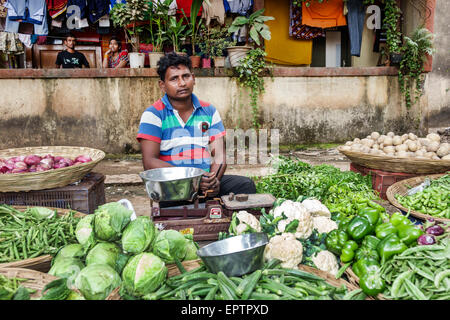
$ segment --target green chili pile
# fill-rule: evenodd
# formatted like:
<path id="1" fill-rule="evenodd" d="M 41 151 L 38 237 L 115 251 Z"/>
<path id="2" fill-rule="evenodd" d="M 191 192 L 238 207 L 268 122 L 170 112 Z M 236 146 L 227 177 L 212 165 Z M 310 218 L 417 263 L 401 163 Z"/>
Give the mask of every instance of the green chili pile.
<path id="1" fill-rule="evenodd" d="M 47 254 L 54 255 L 62 246 L 76 242 L 75 231 L 76 225 L 80 219 L 74 216 L 76 212 L 71 212 L 63 216 L 55 214 L 49 218 L 44 218 L 31 214 L 32 208 L 21 211 L 17 210 L 10 206 L 6 205 L 0 205 L 0 263 L 4 263 L 32 258 Z"/>

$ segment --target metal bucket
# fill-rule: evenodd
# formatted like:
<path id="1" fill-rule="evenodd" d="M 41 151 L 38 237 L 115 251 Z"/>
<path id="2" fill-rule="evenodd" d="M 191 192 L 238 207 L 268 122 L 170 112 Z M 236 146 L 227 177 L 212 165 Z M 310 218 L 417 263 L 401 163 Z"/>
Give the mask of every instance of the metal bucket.
<path id="1" fill-rule="evenodd" d="M 152 200 L 157 202 L 172 201 L 193 201 L 197 197 L 200 185 L 201 178 L 205 171 L 201 169 L 189 167 L 169 167 L 167 168 L 160 168 L 148 170 L 140 173 L 140 177 L 144 181 L 148 195 Z"/>
<path id="2" fill-rule="evenodd" d="M 261 268 L 264 263 L 264 251 L 267 244 L 269 242 L 267 234 L 263 233 L 250 233 L 214 242 L 201 248 L 197 252 L 197 254 L 202 260 L 210 271 L 216 273 L 220 271 L 224 272 L 228 276 L 240 276 L 254 271 Z"/>

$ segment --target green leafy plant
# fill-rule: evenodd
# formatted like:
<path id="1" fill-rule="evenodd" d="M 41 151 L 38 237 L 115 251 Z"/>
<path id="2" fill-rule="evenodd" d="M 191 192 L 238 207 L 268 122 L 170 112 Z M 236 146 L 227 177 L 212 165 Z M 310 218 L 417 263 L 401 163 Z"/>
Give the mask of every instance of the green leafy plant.
<path id="1" fill-rule="evenodd" d="M 302 4 L 305 3 L 306 7 L 308 7 L 312 4 L 310 3 L 314 0 L 311 0 L 293 0 L 293 6 L 298 7 L 302 7 Z M 328 1 L 326 0 L 315 0 L 314 1 L 319 3 L 323 3 Z M 347 0 L 343 0 L 345 1 Z"/>
<path id="2" fill-rule="evenodd" d="M 152 10 L 149 10 L 148 18 L 149 24 L 145 28 L 149 31 L 150 35 L 150 40 L 153 46 L 153 52 L 159 52 L 163 51 L 164 43 L 168 40 L 166 27 L 168 22 L 169 16 L 168 14 L 172 0 L 167 0 L 160 2 L 152 2 Z"/>
<path id="3" fill-rule="evenodd" d="M 243 26 L 247 26 L 249 30 L 246 35 L 246 46 L 248 46 L 250 38 L 259 46 L 261 43 L 261 37 L 266 40 L 271 40 L 271 33 L 268 26 L 264 23 L 267 21 L 273 20 L 276 18 L 269 16 L 263 16 L 265 9 L 261 9 L 251 14 L 248 18 L 244 16 L 239 16 L 234 19 L 231 25 L 228 29 L 228 33 L 232 34 L 237 31 Z"/>
<path id="4" fill-rule="evenodd" d="M 148 16 L 149 6 L 148 1 L 144 0 L 130 0 L 125 3 L 120 3 L 116 4 L 110 12 L 110 18 L 115 26 L 124 28 L 127 42 L 131 42 L 132 47 L 134 52 L 138 52 L 139 48 L 139 35 L 143 32 L 144 28 L 137 25 L 137 22 L 146 21 L 146 17 Z M 129 41 L 130 36 L 132 37 L 133 41 Z"/>
<path id="5" fill-rule="evenodd" d="M 253 127 L 257 129 L 260 127 L 259 118 L 259 114 L 258 99 L 261 94 L 265 92 L 264 82 L 264 72 L 268 71 L 272 75 L 271 69 L 267 66 L 264 58 L 267 54 L 260 47 L 249 51 L 246 57 L 242 59 L 241 64 L 235 68 L 238 75 L 237 78 L 240 85 L 250 90 L 250 95 L 252 111 L 252 119 Z"/>
<path id="6" fill-rule="evenodd" d="M 198 35 L 202 25 L 202 19 L 197 19 L 199 10 L 200 10 L 204 0 L 193 0 L 191 6 L 190 11 L 191 9 L 190 19 L 187 18 L 183 10 L 182 9 L 183 13 L 185 19 L 190 22 L 188 24 L 189 28 L 186 33 L 186 36 L 190 37 L 191 41 L 192 51 L 192 55 L 195 55 L 196 49 L 195 51 L 195 46 L 197 42 Z"/>
<path id="7" fill-rule="evenodd" d="M 228 33 L 227 28 L 210 28 L 202 25 L 200 29 L 199 41 L 199 46 L 202 53 L 208 57 L 218 57 L 223 56 L 223 51 L 228 47 L 233 46 L 237 43 L 235 41 L 231 41 L 227 39 Z"/>
<path id="8" fill-rule="evenodd" d="M 397 4 L 396 0 L 384 0 L 385 6 L 385 17 L 383 21 L 384 25 L 386 25 L 387 29 L 386 36 L 386 44 L 388 49 L 390 53 L 399 53 L 402 42 L 402 35 L 398 28 L 398 26 L 401 14 L 401 11 Z"/>
<path id="9" fill-rule="evenodd" d="M 421 26 L 414 31 L 410 38 L 405 36 L 405 44 L 400 48 L 403 55 L 402 61 L 400 62 L 399 75 L 399 80 L 401 92 L 405 95 L 405 99 L 407 108 L 410 108 L 413 102 L 417 102 L 423 92 L 424 78 L 423 72 L 424 70 L 424 62 L 426 61 L 427 55 L 431 55 L 434 53 L 433 42 L 433 34 L 427 29 Z M 415 81 L 415 85 L 414 96 L 411 96 L 411 87 Z"/>
<path id="10" fill-rule="evenodd" d="M 173 16 L 172 15 L 169 19 L 168 23 L 167 32 L 168 37 L 171 41 L 175 52 L 179 52 L 181 46 L 182 40 L 183 42 L 186 38 L 186 33 L 187 25 L 183 24 L 183 19 L 178 20 Z"/>

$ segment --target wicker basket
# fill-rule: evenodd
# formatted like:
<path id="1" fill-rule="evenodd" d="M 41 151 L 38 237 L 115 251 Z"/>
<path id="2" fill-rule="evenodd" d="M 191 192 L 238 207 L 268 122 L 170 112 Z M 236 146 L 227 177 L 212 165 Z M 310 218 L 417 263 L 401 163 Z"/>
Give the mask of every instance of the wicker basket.
<path id="1" fill-rule="evenodd" d="M 436 175 L 431 175 L 416 177 L 400 181 L 394 184 L 388 188 L 386 194 L 388 199 L 392 205 L 396 207 L 405 212 L 410 212 L 410 215 L 416 218 L 423 220 L 429 219 L 431 218 L 437 221 L 444 222 L 450 222 L 450 219 L 431 216 L 420 212 L 411 210 L 403 206 L 399 203 L 395 197 L 396 193 L 404 196 L 408 193 L 409 187 L 414 187 L 419 185 L 424 182 L 427 177 L 433 180 L 441 177 L 446 174 L 438 174 Z"/>
<path id="2" fill-rule="evenodd" d="M 412 158 L 403 158 L 384 156 L 374 155 L 365 153 L 343 150 L 341 146 L 336 149 L 349 158 L 354 163 L 368 168 L 381 170 L 391 172 L 395 172 L 419 174 L 433 174 L 442 173 L 450 170 L 450 160 L 428 160 Z"/>
<path id="3" fill-rule="evenodd" d="M 29 173 L 5 174 L 0 174 L 0 192 L 17 192 L 48 189 L 62 187 L 80 180 L 89 172 L 105 157 L 105 153 L 101 150 L 83 147 L 59 146 L 46 146 L 44 147 L 31 147 L 0 150 L 0 159 L 11 158 L 9 157 L 31 155 L 35 154 L 40 156 L 44 156 L 48 154 L 70 158 L 74 158 L 80 155 L 87 155 L 91 157 L 92 161 L 84 164 L 46 171 Z"/>
<path id="4" fill-rule="evenodd" d="M 37 290 L 36 292 L 30 295 L 32 299 L 33 298 L 40 298 L 42 295 L 42 291 L 47 284 L 59 278 L 45 273 L 33 270 L 22 268 L 0 268 L 0 274 L 10 278 L 16 277 L 17 278 L 27 279 L 27 281 L 21 282 L 21 285 L 29 289 Z"/>
<path id="5" fill-rule="evenodd" d="M 44 255 L 38 257 L 6 263 L 1 263 L 0 268 L 24 268 L 46 273 L 50 270 L 52 257 L 51 255 Z M 64 215 L 74 210 L 55 208 L 49 208 L 58 212 L 58 215 Z M 75 216 L 80 218 L 86 216 L 85 214 L 76 211 Z M 24 210 L 28 208 L 25 206 L 12 206 L 18 210 Z"/>

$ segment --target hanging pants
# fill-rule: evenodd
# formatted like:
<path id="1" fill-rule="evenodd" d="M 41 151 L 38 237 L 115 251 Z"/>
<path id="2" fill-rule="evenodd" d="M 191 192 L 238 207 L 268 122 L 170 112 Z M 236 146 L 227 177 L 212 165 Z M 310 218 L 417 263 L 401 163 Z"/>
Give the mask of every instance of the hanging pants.
<path id="1" fill-rule="evenodd" d="M 7 32 L 18 33 L 20 24 L 21 22 L 34 24 L 34 34 L 39 35 L 48 35 L 48 26 L 46 16 L 47 11 L 46 0 L 8 0 L 5 6 L 8 10 L 8 13 L 6 21 L 5 30 Z"/>
<path id="2" fill-rule="evenodd" d="M 348 31 L 349 29 L 350 47 L 351 55 L 359 57 L 360 55 L 362 39 L 364 27 L 365 17 L 365 6 L 361 0 L 348 0 L 347 4 L 348 12 L 347 17 Z"/>

